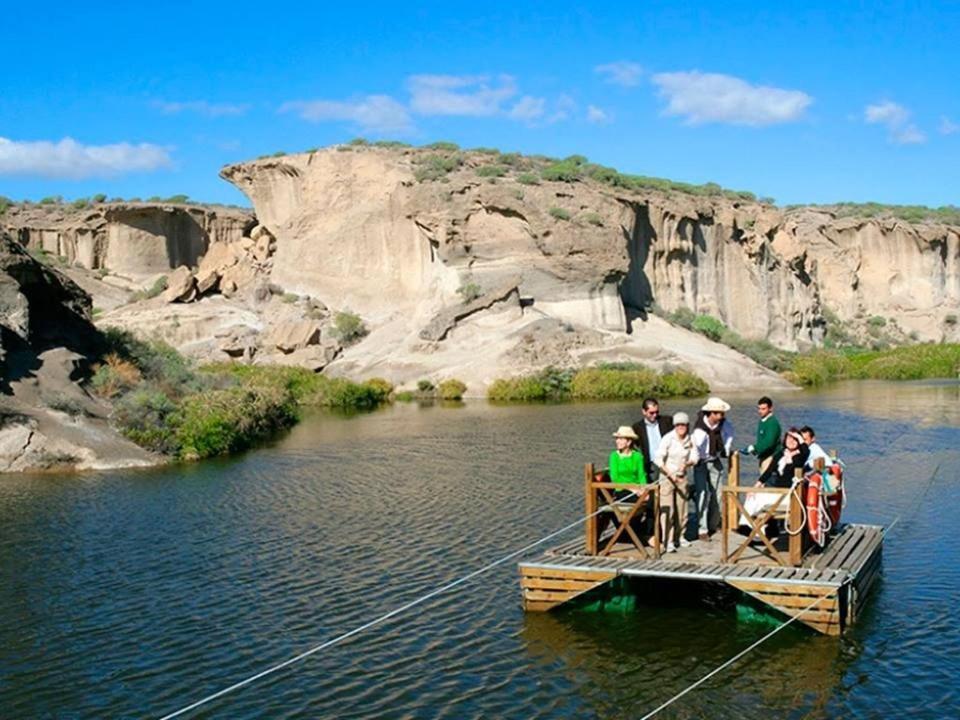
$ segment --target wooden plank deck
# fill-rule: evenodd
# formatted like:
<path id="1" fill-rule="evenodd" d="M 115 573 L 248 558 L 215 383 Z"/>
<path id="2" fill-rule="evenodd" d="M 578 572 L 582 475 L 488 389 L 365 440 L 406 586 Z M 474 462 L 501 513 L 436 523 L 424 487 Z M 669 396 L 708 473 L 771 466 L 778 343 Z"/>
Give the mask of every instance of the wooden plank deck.
<path id="1" fill-rule="evenodd" d="M 800 614 L 799 620 L 822 633 L 837 635 L 854 619 L 880 573 L 883 529 L 877 526 L 848 524 L 840 526 L 822 553 L 808 553 L 800 567 L 783 567 L 768 555 L 765 546 L 749 547 L 736 563 L 721 563 L 721 540 L 717 535 L 709 542 L 699 541 L 658 558 L 644 558 L 636 548 L 628 545 L 618 546 L 606 557 L 587 554 L 584 538 L 580 537 L 548 549 L 540 557 L 519 564 L 525 593 L 537 591 L 536 598 L 524 596 L 527 610 L 549 610 L 618 576 L 651 577 L 726 583 L 737 588 L 789 616 Z M 529 584 L 529 577 L 554 577 L 558 584 L 549 588 L 542 583 Z M 734 548 L 744 538 L 731 532 L 728 540 Z"/>

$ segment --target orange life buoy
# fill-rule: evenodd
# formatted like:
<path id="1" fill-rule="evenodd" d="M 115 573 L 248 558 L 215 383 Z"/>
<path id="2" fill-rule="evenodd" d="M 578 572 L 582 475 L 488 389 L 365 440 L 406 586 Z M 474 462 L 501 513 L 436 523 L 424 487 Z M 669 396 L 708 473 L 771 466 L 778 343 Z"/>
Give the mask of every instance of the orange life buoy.
<path id="1" fill-rule="evenodd" d="M 807 478 L 808 481 L 805 500 L 807 516 L 807 527 L 812 540 L 822 547 L 825 542 L 824 532 L 823 528 L 824 524 L 821 517 L 821 502 L 820 497 L 822 482 L 822 477 L 820 473 L 814 473 Z"/>

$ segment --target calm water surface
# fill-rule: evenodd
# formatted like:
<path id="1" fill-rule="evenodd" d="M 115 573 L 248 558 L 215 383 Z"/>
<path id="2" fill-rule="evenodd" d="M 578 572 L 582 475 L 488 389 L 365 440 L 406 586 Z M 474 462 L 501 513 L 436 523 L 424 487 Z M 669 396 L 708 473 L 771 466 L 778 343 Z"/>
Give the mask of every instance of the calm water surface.
<path id="1" fill-rule="evenodd" d="M 582 507 L 581 463 L 605 459 L 615 427 L 641 417 L 634 403 L 499 408 L 472 402 L 458 408 L 399 406 L 350 419 L 315 415 L 271 446 L 237 458 L 163 470 L 57 477 L 0 478 L 0 718 L 149 718 L 163 715 L 370 619 L 576 519 Z M 634 717 L 644 714 L 770 630 L 770 625 L 739 619 L 734 608 L 660 593 L 631 612 L 523 614 L 514 562 L 376 628 L 204 707 L 193 718 L 485 718 Z M 886 540 L 883 579 L 857 626 L 839 641 L 793 626 L 663 712 L 662 718 L 958 717 L 960 554 L 955 530 L 960 504 L 960 387 L 956 383 L 892 384 L 870 382 L 783 397 L 778 408 L 783 423 L 813 424 L 826 447 L 838 447 L 849 464 L 847 520 L 888 524 L 901 517 Z M 732 398 L 738 446 L 747 443 L 755 425 L 754 397 Z M 680 401 L 667 409 L 694 410 L 695 403 Z"/>

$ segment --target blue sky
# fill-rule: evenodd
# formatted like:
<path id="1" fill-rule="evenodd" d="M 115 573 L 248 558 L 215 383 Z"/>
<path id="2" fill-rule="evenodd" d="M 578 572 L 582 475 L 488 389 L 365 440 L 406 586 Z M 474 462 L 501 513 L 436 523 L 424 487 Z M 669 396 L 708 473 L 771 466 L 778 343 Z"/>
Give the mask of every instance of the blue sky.
<path id="1" fill-rule="evenodd" d="M 128 197 L 186 193 L 200 200 L 246 204 L 246 198 L 216 175 L 224 164 L 282 150 L 290 152 L 345 141 L 358 135 L 423 143 L 439 139 L 558 156 L 579 153 L 627 172 L 747 189 L 789 203 L 853 200 L 934 205 L 960 204 L 955 174 L 960 156 L 960 3 L 731 2 L 647 3 L 483 3 L 473 10 L 460 3 L 307 4 L 254 2 L 137 5 L 47 3 L 41 12 L 21 5 L 5 9 L 0 32 L 4 71 L 0 76 L 0 194 L 17 199 L 57 194 L 70 198 L 101 192 Z"/>

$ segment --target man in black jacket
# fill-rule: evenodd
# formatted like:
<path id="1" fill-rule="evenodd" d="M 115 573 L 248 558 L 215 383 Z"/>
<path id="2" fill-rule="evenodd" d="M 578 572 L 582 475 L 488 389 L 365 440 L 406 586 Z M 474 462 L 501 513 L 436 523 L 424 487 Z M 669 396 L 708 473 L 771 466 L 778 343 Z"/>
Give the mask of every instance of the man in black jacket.
<path id="1" fill-rule="evenodd" d="M 658 401 L 654 398 L 646 398 L 642 405 L 643 419 L 632 426 L 638 437 L 636 444 L 643 454 L 648 483 L 656 482 L 659 478 L 659 469 L 654 463 L 654 457 L 662 437 L 673 429 L 673 423 L 670 417 L 661 415 Z"/>

